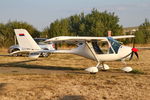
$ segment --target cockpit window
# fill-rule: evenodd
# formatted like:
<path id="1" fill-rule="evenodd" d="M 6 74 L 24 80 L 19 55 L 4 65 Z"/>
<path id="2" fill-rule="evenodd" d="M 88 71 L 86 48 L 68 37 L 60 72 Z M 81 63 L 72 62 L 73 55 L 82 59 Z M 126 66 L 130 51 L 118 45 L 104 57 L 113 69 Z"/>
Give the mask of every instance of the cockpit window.
<path id="1" fill-rule="evenodd" d="M 96 41 L 92 41 L 92 45 L 94 50 L 96 54 L 111 54 L 115 52 L 109 52 L 110 48 L 108 42 L 109 41 L 100 41 L 94 40 Z"/>
<path id="2" fill-rule="evenodd" d="M 107 37 L 107 38 L 115 52 L 116 53 L 118 53 L 119 48 L 121 45 L 119 42 L 110 37 Z M 110 51 L 111 52 L 113 52 L 112 48 Z"/>

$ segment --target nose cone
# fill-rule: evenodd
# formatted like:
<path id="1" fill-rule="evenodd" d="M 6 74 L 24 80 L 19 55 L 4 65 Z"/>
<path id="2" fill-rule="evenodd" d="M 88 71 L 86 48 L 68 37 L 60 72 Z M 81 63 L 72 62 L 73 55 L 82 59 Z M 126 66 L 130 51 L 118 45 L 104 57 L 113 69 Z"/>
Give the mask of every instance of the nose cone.
<path id="1" fill-rule="evenodd" d="M 132 48 L 133 53 L 134 52 L 138 52 L 138 49 L 136 48 Z"/>

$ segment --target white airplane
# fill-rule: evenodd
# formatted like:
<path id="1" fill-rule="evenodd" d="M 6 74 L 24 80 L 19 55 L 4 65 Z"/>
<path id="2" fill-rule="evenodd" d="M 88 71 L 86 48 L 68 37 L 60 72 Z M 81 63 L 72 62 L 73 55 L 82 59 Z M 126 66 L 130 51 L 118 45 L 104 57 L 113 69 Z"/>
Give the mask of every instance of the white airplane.
<path id="1" fill-rule="evenodd" d="M 20 53 L 27 52 L 29 53 L 29 57 L 35 57 L 35 58 L 39 57 L 39 56 L 41 52 L 58 53 L 68 53 L 78 55 L 98 62 L 96 66 L 87 68 L 86 71 L 90 72 L 91 73 L 97 73 L 99 68 L 104 70 L 109 69 L 109 66 L 103 63 L 109 61 L 114 61 L 123 60 L 127 58 L 132 58 L 134 53 L 135 53 L 138 58 L 137 50 L 138 51 L 136 48 L 122 45 L 117 41 L 115 39 L 133 38 L 136 36 L 132 35 L 119 36 L 105 37 L 88 37 L 70 36 L 62 36 L 56 37 L 46 40 L 46 42 L 51 42 L 49 41 L 57 42 L 64 41 L 68 42 L 72 42 L 76 43 L 77 47 L 70 50 L 42 50 L 33 39 L 28 32 L 24 29 L 16 29 L 14 30 L 17 37 L 18 42 L 20 47 L 23 48 L 21 51 L 12 52 L 15 53 Z M 130 67 L 126 67 L 125 70 L 127 72 L 131 71 L 133 69 Z M 104 46 L 104 50 L 103 48 Z"/>

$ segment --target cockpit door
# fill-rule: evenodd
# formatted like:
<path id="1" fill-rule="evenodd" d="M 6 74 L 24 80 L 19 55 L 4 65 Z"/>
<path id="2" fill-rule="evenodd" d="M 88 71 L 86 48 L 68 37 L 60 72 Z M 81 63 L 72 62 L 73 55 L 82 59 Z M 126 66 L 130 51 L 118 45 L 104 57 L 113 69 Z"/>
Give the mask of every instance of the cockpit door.
<path id="1" fill-rule="evenodd" d="M 108 41 L 100 41 L 94 40 L 96 41 L 92 41 L 92 45 L 94 50 L 96 54 L 114 54 L 115 53 L 112 47 L 110 42 Z"/>

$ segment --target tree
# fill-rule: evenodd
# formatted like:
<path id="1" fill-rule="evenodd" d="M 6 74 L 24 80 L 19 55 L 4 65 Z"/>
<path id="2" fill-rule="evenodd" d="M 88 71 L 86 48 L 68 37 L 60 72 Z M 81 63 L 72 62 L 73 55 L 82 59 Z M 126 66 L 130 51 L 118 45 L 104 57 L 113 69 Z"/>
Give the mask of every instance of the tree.
<path id="1" fill-rule="evenodd" d="M 120 34 L 122 31 L 122 26 L 121 26 L 118 24 L 119 20 L 120 19 L 116 16 L 115 15 L 114 13 L 108 13 L 107 11 L 101 12 L 97 11 L 99 10 L 93 9 L 90 15 L 89 13 L 86 17 L 88 28 L 89 29 L 90 29 L 89 31 L 96 36 L 97 36 L 98 33 L 100 37 L 101 36 L 107 36 L 107 31 L 110 30 L 111 30 L 113 35 L 120 35 Z M 93 31 L 94 30 L 96 31 Z"/>
<path id="2" fill-rule="evenodd" d="M 41 33 L 40 37 L 47 38 L 48 38 L 49 28 L 50 27 L 48 27 L 44 28 L 44 29 Z"/>
<path id="3" fill-rule="evenodd" d="M 135 33 L 136 37 L 136 43 L 150 43 L 150 23 L 148 19 L 145 19 L 145 22 L 140 25 L 137 32 Z"/>
<path id="4" fill-rule="evenodd" d="M 39 37 L 40 36 L 40 32 L 36 30 L 33 26 L 28 24 L 29 23 L 23 22 L 13 21 L 11 22 L 11 21 L 5 24 L 0 24 L 0 47 L 8 47 L 14 44 L 15 40 L 14 41 L 15 32 L 14 34 L 14 29 L 19 29 L 17 28 L 21 29 L 19 28 L 25 29 L 29 31 L 33 37 Z"/>
<path id="5" fill-rule="evenodd" d="M 89 14 L 85 15 L 82 13 L 78 15 L 77 14 L 64 19 L 54 21 L 50 26 L 49 29 L 48 37 L 58 36 L 62 35 L 66 35 L 83 36 L 107 36 L 107 31 L 110 30 L 111 30 L 113 35 L 119 35 L 121 34 L 123 30 L 121 25 L 118 24 L 119 20 L 118 16 L 114 16 L 116 15 L 113 13 L 108 13 L 107 11 L 103 12 L 99 12 L 98 10 L 94 9 Z"/>
<path id="6" fill-rule="evenodd" d="M 22 29 L 20 28 L 25 29 L 32 35 L 32 37 L 36 38 L 34 37 L 40 37 L 40 32 L 35 28 L 31 25 L 26 22 L 12 21 L 13 22 L 8 22 L 6 25 L 7 28 L 8 26 L 11 30 L 12 28 L 11 32 L 14 33 L 14 29 Z"/>
<path id="7" fill-rule="evenodd" d="M 136 37 L 135 42 L 138 43 L 142 43 L 142 44 L 146 43 L 145 38 L 145 37 L 142 31 L 136 31 L 135 34 Z"/>

